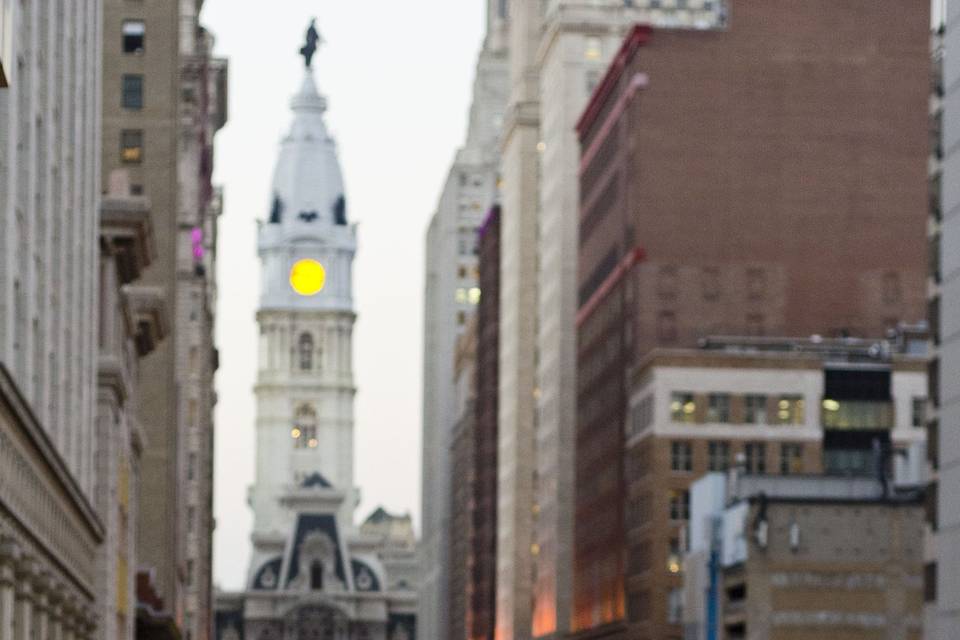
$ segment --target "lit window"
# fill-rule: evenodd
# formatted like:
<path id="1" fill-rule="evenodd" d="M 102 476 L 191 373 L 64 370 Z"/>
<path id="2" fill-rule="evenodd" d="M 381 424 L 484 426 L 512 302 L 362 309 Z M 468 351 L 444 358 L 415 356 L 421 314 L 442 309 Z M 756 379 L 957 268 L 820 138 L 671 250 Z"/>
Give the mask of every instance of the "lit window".
<path id="1" fill-rule="evenodd" d="M 804 400 L 802 396 L 794 396 L 781 396 L 777 403 L 776 424 L 787 425 L 800 425 L 804 423 Z"/>
<path id="2" fill-rule="evenodd" d="M 707 417 L 706 421 L 710 423 L 728 423 L 730 420 L 730 394 L 710 394 L 708 398 Z"/>
<path id="3" fill-rule="evenodd" d="M 310 405 L 303 405 L 298 409 L 295 420 L 295 424 L 291 431 L 291 435 L 295 442 L 295 448 L 301 449 L 308 448 L 315 448 L 318 446 L 317 433 L 317 423 L 316 412 Z"/>
<path id="4" fill-rule="evenodd" d="M 602 56 L 602 46 L 601 39 L 596 36 L 588 36 L 585 40 L 585 58 L 588 60 L 599 60 Z"/>
<path id="5" fill-rule="evenodd" d="M 768 420 L 767 417 L 767 396 L 763 395 L 755 394 L 745 396 L 744 401 L 744 422 L 748 424 L 766 424 Z"/>
<path id="6" fill-rule="evenodd" d="M 690 472 L 692 469 L 692 448 L 690 443 L 686 442 L 671 442 L 671 470 L 678 472 Z"/>
<path id="7" fill-rule="evenodd" d="M 142 130 L 123 130 L 121 133 L 121 159 L 123 163 L 133 164 L 142 162 L 144 153 L 143 148 L 144 143 Z"/>
<path id="8" fill-rule="evenodd" d="M 122 107 L 127 109 L 138 110 L 143 109 L 143 97 L 144 79 L 143 75 L 135 74 L 124 74 L 122 77 Z"/>
<path id="9" fill-rule="evenodd" d="M 721 442 L 711 441 L 708 445 L 708 449 L 709 471 L 726 471 L 729 466 L 729 458 L 730 446 L 728 442 Z"/>
<path id="10" fill-rule="evenodd" d="M 671 399 L 671 417 L 673 422 L 688 423 L 696 423 L 696 402 L 693 393 L 673 393 Z"/>
<path id="11" fill-rule="evenodd" d="M 455 299 L 457 303 L 464 304 L 467 302 L 468 294 L 466 288 L 458 288 L 455 293 Z"/>
<path id="12" fill-rule="evenodd" d="M 673 537 L 670 541 L 670 552 L 668 556 L 667 567 L 668 572 L 672 574 L 679 574 L 682 570 L 682 550 L 679 538 Z"/>
<path id="13" fill-rule="evenodd" d="M 479 304 L 481 296 L 481 291 L 479 287 L 474 287 L 469 289 L 468 294 L 468 299 L 470 304 L 475 305 Z"/>
<path id="14" fill-rule="evenodd" d="M 796 444 L 783 444 L 781 447 L 781 474 L 788 475 L 803 473 L 802 461 L 803 449 L 802 445 Z"/>
<path id="15" fill-rule="evenodd" d="M 122 45 L 124 53 L 143 53 L 145 44 L 145 25 L 143 21 L 137 20 L 129 20 L 123 22 L 122 29 Z"/>

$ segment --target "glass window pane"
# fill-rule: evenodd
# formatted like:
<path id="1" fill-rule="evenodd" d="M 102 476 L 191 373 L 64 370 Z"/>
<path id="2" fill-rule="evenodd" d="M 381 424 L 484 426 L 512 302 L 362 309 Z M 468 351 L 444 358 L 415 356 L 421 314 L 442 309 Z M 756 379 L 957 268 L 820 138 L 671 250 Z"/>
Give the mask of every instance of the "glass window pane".
<path id="1" fill-rule="evenodd" d="M 673 422 L 688 423 L 694 423 L 696 420 L 696 403 L 693 393 L 680 392 L 678 393 L 673 393 L 671 399 L 671 417 Z"/>
<path id="2" fill-rule="evenodd" d="M 143 130 L 123 130 L 121 133 L 121 160 L 125 163 L 138 163 L 142 162 L 143 156 Z"/>
<path id="3" fill-rule="evenodd" d="M 144 79 L 142 75 L 134 74 L 125 74 L 122 78 L 122 107 L 128 109 L 136 109 L 138 110 L 143 108 L 143 83 Z"/>
<path id="4" fill-rule="evenodd" d="M 122 48 L 124 53 L 141 53 L 144 51 L 145 39 L 145 25 L 143 21 L 135 20 L 129 20 L 123 22 L 122 31 Z"/>

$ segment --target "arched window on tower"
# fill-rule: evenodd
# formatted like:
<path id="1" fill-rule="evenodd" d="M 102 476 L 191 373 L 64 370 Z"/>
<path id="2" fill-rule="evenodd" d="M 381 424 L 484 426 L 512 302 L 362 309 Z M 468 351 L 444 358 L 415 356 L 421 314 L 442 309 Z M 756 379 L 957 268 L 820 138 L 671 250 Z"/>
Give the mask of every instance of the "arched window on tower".
<path id="1" fill-rule="evenodd" d="M 311 371 L 313 368 L 314 342 L 310 333 L 304 333 L 300 335 L 298 343 L 299 357 L 299 362 L 300 370 L 305 371 Z"/>
<path id="2" fill-rule="evenodd" d="M 309 405 L 303 405 L 296 411 L 295 422 L 291 432 L 291 435 L 295 442 L 295 448 L 299 449 L 312 448 L 318 448 L 317 429 L 317 422 L 316 411 Z"/>

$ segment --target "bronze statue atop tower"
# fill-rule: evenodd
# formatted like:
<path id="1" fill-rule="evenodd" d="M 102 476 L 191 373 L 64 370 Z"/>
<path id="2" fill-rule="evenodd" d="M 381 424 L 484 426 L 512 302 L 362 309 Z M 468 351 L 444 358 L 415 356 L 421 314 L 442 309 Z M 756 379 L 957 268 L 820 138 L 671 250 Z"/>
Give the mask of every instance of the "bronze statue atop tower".
<path id="1" fill-rule="evenodd" d="M 311 22 L 306 34 L 306 43 L 300 50 L 300 55 L 304 57 L 306 67 L 309 68 L 312 66 L 312 59 L 320 43 L 320 36 L 315 26 L 315 19 L 311 19 Z"/>

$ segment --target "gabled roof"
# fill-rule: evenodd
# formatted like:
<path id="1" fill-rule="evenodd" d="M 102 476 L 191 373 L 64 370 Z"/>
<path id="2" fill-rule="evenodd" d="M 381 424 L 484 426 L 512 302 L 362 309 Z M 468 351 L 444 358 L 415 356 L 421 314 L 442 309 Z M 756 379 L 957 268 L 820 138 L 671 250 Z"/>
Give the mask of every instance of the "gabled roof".
<path id="1" fill-rule="evenodd" d="M 302 481 L 301 488 L 332 488 L 332 484 L 319 472 L 315 472 L 307 477 Z"/>

